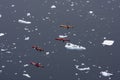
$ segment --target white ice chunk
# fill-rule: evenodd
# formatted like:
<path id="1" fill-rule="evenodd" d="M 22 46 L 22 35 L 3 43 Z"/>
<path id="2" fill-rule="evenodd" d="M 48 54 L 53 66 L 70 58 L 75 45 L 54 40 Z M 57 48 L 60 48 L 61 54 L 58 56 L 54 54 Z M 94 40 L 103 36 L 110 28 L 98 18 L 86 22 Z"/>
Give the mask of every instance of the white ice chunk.
<path id="1" fill-rule="evenodd" d="M 19 73 L 14 73 L 14 75 L 17 75 Z"/>
<path id="2" fill-rule="evenodd" d="M 100 74 L 105 77 L 108 77 L 114 75 L 112 73 L 108 73 L 108 71 L 101 71 Z"/>
<path id="3" fill-rule="evenodd" d="M 70 43 L 66 43 L 65 48 L 73 50 L 86 50 L 86 48 L 85 47 L 74 44 Z"/>
<path id="4" fill-rule="evenodd" d="M 102 45 L 106 45 L 110 46 L 113 45 L 114 41 L 112 40 L 104 40 L 102 44 Z"/>
<path id="5" fill-rule="evenodd" d="M 24 70 L 23 72 L 25 73 L 28 72 Z"/>
<path id="6" fill-rule="evenodd" d="M 24 67 L 30 66 L 29 65 L 29 64 L 25 64 Z"/>
<path id="7" fill-rule="evenodd" d="M 89 11 L 90 14 L 93 14 L 93 11 Z"/>
<path id="8" fill-rule="evenodd" d="M 5 66 L 3 65 L 0 67 L 5 68 Z"/>
<path id="9" fill-rule="evenodd" d="M 23 74 L 23 76 L 30 78 L 32 77 L 28 74 Z"/>
<path id="10" fill-rule="evenodd" d="M 19 19 L 18 22 L 20 23 L 27 24 L 31 24 L 31 22 L 29 21 L 27 21 Z"/>
<path id="11" fill-rule="evenodd" d="M 50 53 L 51 52 L 46 52 L 46 55 L 49 55 Z"/>
<path id="12" fill-rule="evenodd" d="M 59 35 L 59 38 L 65 38 L 69 36 L 66 35 Z"/>
<path id="13" fill-rule="evenodd" d="M 0 14 L 0 18 L 2 18 L 2 14 Z"/>
<path id="14" fill-rule="evenodd" d="M 74 36 L 76 36 L 75 32 L 73 35 Z"/>
<path id="15" fill-rule="evenodd" d="M 56 8 L 56 6 L 54 5 L 52 5 L 51 8 Z"/>
<path id="16" fill-rule="evenodd" d="M 11 7 L 15 7 L 14 3 L 13 5 L 12 3 Z"/>
<path id="17" fill-rule="evenodd" d="M 24 41 L 25 40 L 29 40 L 31 38 L 29 37 L 25 37 Z"/>
<path id="18" fill-rule="evenodd" d="M 75 73 L 76 77 L 78 74 L 79 73 Z"/>
<path id="19" fill-rule="evenodd" d="M 20 61 L 19 59 L 19 63 L 22 63 L 21 59 Z"/>
<path id="20" fill-rule="evenodd" d="M 32 14 L 28 13 L 27 12 L 27 16 L 30 16 Z"/>
<path id="21" fill-rule="evenodd" d="M 86 3 L 90 3 L 90 1 L 88 1 L 90 0 L 86 1 Z"/>
<path id="22" fill-rule="evenodd" d="M 0 74 L 1 73 L 4 71 L 0 70 Z"/>
<path id="23" fill-rule="evenodd" d="M 29 28 L 24 28 L 24 30 L 29 30 Z"/>
<path id="24" fill-rule="evenodd" d="M 80 68 L 79 69 L 79 65 L 75 65 L 76 69 L 81 70 L 79 71 L 83 71 L 90 70 L 90 67 Z"/>
<path id="25" fill-rule="evenodd" d="M 73 7 L 71 6 L 75 6 L 74 5 L 73 1 L 70 6 Z"/>
<path id="26" fill-rule="evenodd" d="M 13 53 L 10 51 L 6 51 L 6 53 Z"/>
<path id="27" fill-rule="evenodd" d="M 6 60 L 6 62 L 12 63 L 14 61 L 12 60 Z"/>
<path id="28" fill-rule="evenodd" d="M 1 51 L 7 51 L 9 49 L 1 49 Z"/>
<path id="29" fill-rule="evenodd" d="M 6 34 L 4 33 L 0 33 L 0 36 L 4 36 Z"/>

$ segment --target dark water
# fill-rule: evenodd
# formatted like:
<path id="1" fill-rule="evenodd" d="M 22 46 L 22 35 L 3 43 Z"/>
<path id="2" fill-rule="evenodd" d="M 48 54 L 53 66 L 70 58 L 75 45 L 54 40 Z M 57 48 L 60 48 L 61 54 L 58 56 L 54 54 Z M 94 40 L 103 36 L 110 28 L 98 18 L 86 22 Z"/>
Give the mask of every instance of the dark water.
<path id="1" fill-rule="evenodd" d="M 120 62 L 119 64 L 120 56 L 119 51 L 120 45 L 120 36 L 119 38 L 120 30 L 120 0 L 0 0 L 0 12 L 1 16 L 0 21 L 0 33 L 5 33 L 5 35 L 0 37 L 0 50 L 1 48 L 0 57 L 0 80 L 110 80 L 108 79 L 115 80 L 120 80 Z M 54 40 L 60 35 L 63 35 L 66 34 L 73 44 L 77 44 L 86 48 L 86 50 L 69 50 L 64 47 L 66 43 Z M 102 43 L 104 39 L 113 40 L 114 44 L 110 46 L 103 46 Z M 31 61 L 38 62 L 44 65 L 45 67 L 44 69 L 38 68 L 30 64 Z M 31 48 L 34 44 L 43 48 L 44 48 L 44 52 L 39 52 Z M 71 25 L 75 28 L 67 29 L 61 28 L 58 26 L 62 24 Z M 91 70 L 84 70 L 84 71 L 76 69 L 75 65 L 79 65 L 79 68 L 85 68 L 89 67 Z M 30 24 L 26 24 L 18 22 L 19 19 L 32 22 Z M 113 75 L 106 77 L 100 73 L 104 71 Z M 32 77 L 30 78 L 22 75 L 24 74 L 28 74 Z M 51 8 L 52 4 L 56 6 L 56 8 Z M 25 40 L 26 36 L 30 38 L 29 40 Z M 26 64 L 30 65 L 26 67 L 23 66 Z M 46 52 L 50 53 L 46 56 Z M 30 15 L 27 16 L 27 13 L 30 13 Z M 1 51 L 4 49 L 6 51 Z"/>

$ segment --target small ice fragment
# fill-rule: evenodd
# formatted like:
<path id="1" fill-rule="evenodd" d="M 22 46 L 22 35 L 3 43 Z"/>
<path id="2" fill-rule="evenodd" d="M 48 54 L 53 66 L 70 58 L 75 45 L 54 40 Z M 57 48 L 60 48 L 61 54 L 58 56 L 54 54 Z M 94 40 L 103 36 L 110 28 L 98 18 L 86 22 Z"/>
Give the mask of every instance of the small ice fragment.
<path id="1" fill-rule="evenodd" d="M 76 77 L 78 74 L 79 73 L 75 73 Z"/>
<path id="2" fill-rule="evenodd" d="M 26 67 L 30 65 L 26 64 L 23 66 Z"/>
<path id="3" fill-rule="evenodd" d="M 1 51 L 7 51 L 7 49 L 1 49 Z"/>
<path id="4" fill-rule="evenodd" d="M 95 31 L 95 29 L 91 29 L 91 31 Z"/>
<path id="5" fill-rule="evenodd" d="M 24 30 L 29 30 L 29 28 L 24 28 Z"/>
<path id="6" fill-rule="evenodd" d="M 0 74 L 1 73 L 4 71 L 0 70 Z"/>
<path id="7" fill-rule="evenodd" d="M 90 67 L 80 68 L 79 69 L 79 65 L 75 65 L 76 69 L 81 70 L 79 71 L 83 71 L 90 70 Z"/>
<path id="8" fill-rule="evenodd" d="M 81 63 L 82 66 L 86 64 L 85 63 Z"/>
<path id="9" fill-rule="evenodd" d="M 2 64 L 2 68 L 5 68 L 4 64 L 3 66 Z"/>
<path id="10" fill-rule="evenodd" d="M 52 9 L 57 7 L 54 5 L 51 6 Z"/>
<path id="11" fill-rule="evenodd" d="M 19 62 L 20 63 L 22 63 L 21 59 Z"/>
<path id="12" fill-rule="evenodd" d="M 73 4 L 72 2 L 70 6 L 74 6 L 74 2 Z"/>
<path id="13" fill-rule="evenodd" d="M 90 1 L 86 1 L 86 3 L 90 3 Z"/>
<path id="14" fill-rule="evenodd" d="M 19 73 L 14 73 L 14 75 L 17 75 Z"/>
<path id="15" fill-rule="evenodd" d="M 23 72 L 26 73 L 25 69 Z"/>
<path id="16" fill-rule="evenodd" d="M 39 28 L 35 28 L 36 32 L 38 29 Z"/>
<path id="17" fill-rule="evenodd" d="M 27 12 L 27 16 L 30 16 L 32 14 L 28 13 Z"/>
<path id="18" fill-rule="evenodd" d="M 104 40 L 102 44 L 104 46 L 105 45 L 109 46 L 113 45 L 114 41 L 112 40 Z"/>
<path id="19" fill-rule="evenodd" d="M 90 14 L 93 14 L 93 11 L 89 11 Z"/>
<path id="20" fill-rule="evenodd" d="M 2 18 L 2 14 L 0 14 L 0 18 Z"/>
<path id="21" fill-rule="evenodd" d="M 73 34 L 73 36 L 76 36 L 76 34 Z"/>
<path id="22" fill-rule="evenodd" d="M 6 60 L 6 62 L 8 62 L 12 63 L 14 61 L 10 60 Z"/>
<path id="23" fill-rule="evenodd" d="M 105 77 L 108 77 L 114 75 L 112 73 L 108 73 L 108 71 L 101 71 L 100 74 Z"/>
<path id="24" fill-rule="evenodd" d="M 20 23 L 27 24 L 31 24 L 31 22 L 29 21 L 27 21 L 19 19 L 18 22 Z"/>
<path id="25" fill-rule="evenodd" d="M 10 51 L 6 51 L 6 53 L 13 53 Z"/>
<path id="26" fill-rule="evenodd" d="M 85 47 L 74 44 L 70 43 L 66 43 L 65 48 L 73 50 L 86 50 L 86 48 Z"/>
<path id="27" fill-rule="evenodd" d="M 0 33 L 0 36 L 4 36 L 6 34 L 4 33 Z"/>
<path id="28" fill-rule="evenodd" d="M 80 68 L 79 69 L 79 65 L 75 65 L 76 69 L 81 70 L 79 71 L 83 71 L 90 70 L 90 67 Z"/>
<path id="29" fill-rule="evenodd" d="M 65 38 L 69 36 L 66 35 L 59 35 L 59 38 Z"/>
<path id="30" fill-rule="evenodd" d="M 28 74 L 23 74 L 23 76 L 30 78 L 32 77 Z"/>
<path id="31" fill-rule="evenodd" d="M 11 5 L 11 7 L 15 7 L 15 5 Z"/>
<path id="32" fill-rule="evenodd" d="M 51 52 L 46 52 L 46 55 L 49 55 L 50 53 Z"/>
<path id="33" fill-rule="evenodd" d="M 24 41 L 25 40 L 29 40 L 31 38 L 29 37 L 25 37 Z"/>
<path id="34" fill-rule="evenodd" d="M 91 69 L 88 67 L 84 68 L 80 68 L 78 69 L 82 71 L 89 70 Z"/>
<path id="35" fill-rule="evenodd" d="M 16 43 L 11 43 L 14 45 L 16 45 Z"/>

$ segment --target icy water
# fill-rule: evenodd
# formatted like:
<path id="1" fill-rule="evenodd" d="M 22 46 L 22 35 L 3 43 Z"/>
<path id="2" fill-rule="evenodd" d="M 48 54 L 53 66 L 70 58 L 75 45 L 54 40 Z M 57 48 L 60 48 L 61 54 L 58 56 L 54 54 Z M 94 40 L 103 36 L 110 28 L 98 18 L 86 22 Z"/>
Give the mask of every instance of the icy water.
<path id="1" fill-rule="evenodd" d="M 0 80 L 120 80 L 120 40 L 119 34 L 120 34 L 120 0 L 0 0 Z M 44 67 L 44 68 L 33 66 L 35 65 L 29 64 L 32 62 L 41 63 Z M 38 51 L 32 48 L 33 44 L 34 45 L 38 46 L 44 49 L 44 51 Z M 70 42 L 65 41 L 65 42 L 54 39 L 59 37 L 66 38 L 70 40 Z M 62 27 L 58 27 L 61 25 L 69 25 L 74 27 L 67 29 Z"/>

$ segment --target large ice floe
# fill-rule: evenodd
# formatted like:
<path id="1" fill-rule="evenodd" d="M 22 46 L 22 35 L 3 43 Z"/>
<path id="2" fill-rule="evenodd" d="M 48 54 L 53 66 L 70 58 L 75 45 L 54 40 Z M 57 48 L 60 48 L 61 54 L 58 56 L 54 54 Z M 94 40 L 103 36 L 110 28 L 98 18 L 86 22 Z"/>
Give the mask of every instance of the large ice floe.
<path id="1" fill-rule="evenodd" d="M 31 22 L 29 21 L 27 21 L 19 19 L 18 22 L 24 24 L 31 24 Z"/>
<path id="2" fill-rule="evenodd" d="M 104 40 L 102 44 L 103 46 L 107 45 L 108 46 L 112 46 L 114 44 L 114 40 Z"/>
<path id="3" fill-rule="evenodd" d="M 72 43 L 66 43 L 65 46 L 65 48 L 72 50 L 86 50 L 86 48 L 82 46 L 77 45 Z"/>

